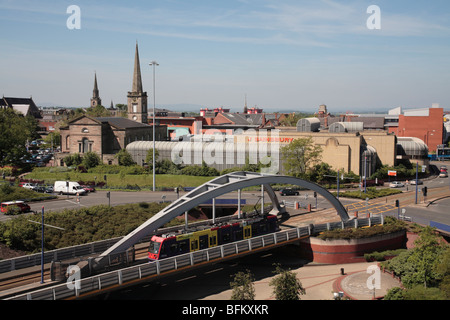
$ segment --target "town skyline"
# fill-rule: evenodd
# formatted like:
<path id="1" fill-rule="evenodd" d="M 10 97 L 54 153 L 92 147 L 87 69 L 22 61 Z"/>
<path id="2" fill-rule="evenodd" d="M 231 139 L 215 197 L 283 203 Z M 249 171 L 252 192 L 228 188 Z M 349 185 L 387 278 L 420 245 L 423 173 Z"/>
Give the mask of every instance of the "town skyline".
<path id="1" fill-rule="evenodd" d="M 4 96 L 32 97 L 38 106 L 88 107 L 96 73 L 101 100 L 106 108 L 112 102 L 125 104 L 132 77 L 135 42 L 139 43 L 144 91 L 148 92 L 150 108 L 153 102 L 151 61 L 155 60 L 160 64 L 156 69 L 156 107 L 178 110 L 191 106 L 185 111 L 193 111 L 199 107 L 227 107 L 233 112 L 241 112 L 246 96 L 248 107 L 256 106 L 267 111 L 291 111 L 316 112 L 319 105 L 326 104 L 330 112 L 382 112 L 400 106 L 405 109 L 425 108 L 437 103 L 446 110 L 450 100 L 450 95 L 445 86 L 449 79 L 450 28 L 447 2 L 437 0 L 431 4 L 421 1 L 410 3 L 402 0 L 393 5 L 387 1 L 379 1 L 381 24 L 379 30 L 370 30 L 367 25 L 371 15 L 367 10 L 373 3 L 369 1 L 275 1 L 237 1 L 210 4 L 196 1 L 137 2 L 132 8 L 119 1 L 76 1 L 80 10 L 80 28 L 71 30 L 68 25 L 71 14 L 67 9 L 75 3 L 64 1 L 56 5 L 47 1 L 20 1 L 0 1 L 5 18 L 0 22 L 3 44 L 10 49 L 1 52 L 0 66 L 3 76 L 0 83 Z"/>

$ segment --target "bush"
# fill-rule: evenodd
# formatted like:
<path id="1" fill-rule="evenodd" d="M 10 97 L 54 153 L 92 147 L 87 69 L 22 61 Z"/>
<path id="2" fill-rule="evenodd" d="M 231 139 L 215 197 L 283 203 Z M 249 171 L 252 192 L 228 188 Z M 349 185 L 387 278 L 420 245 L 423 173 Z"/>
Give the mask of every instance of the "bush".
<path id="1" fill-rule="evenodd" d="M 47 228 L 45 231 L 45 250 L 50 250 L 123 236 L 129 233 L 164 208 L 168 204 L 150 203 L 120 205 L 111 208 L 107 205 L 99 205 L 87 208 L 77 209 L 67 209 L 60 212 L 45 212 L 45 223 L 64 228 L 64 233 L 57 229 Z M 40 251 L 41 241 L 40 224 L 29 223 L 28 219 L 40 222 L 40 215 L 22 215 L 14 219 L 0 223 L 0 241 L 4 243 L 12 249 L 26 251 L 31 253 Z M 175 221 L 167 225 L 175 225 Z"/>
<path id="2" fill-rule="evenodd" d="M 376 252 L 368 253 L 364 254 L 364 258 L 369 262 L 374 261 L 385 261 L 386 259 L 386 257 L 393 256 L 397 256 L 403 252 L 407 251 L 405 250 L 407 249 L 398 249 L 396 250 L 389 250 L 380 252 L 374 251 Z"/>
<path id="3" fill-rule="evenodd" d="M 217 169 L 210 167 L 207 166 L 205 162 L 203 162 L 202 166 L 194 166 L 196 165 L 187 166 L 182 169 L 181 170 L 181 174 L 187 175 L 198 176 L 219 176 L 219 172 Z"/>
<path id="4" fill-rule="evenodd" d="M 83 156 L 82 163 L 86 169 L 92 168 L 98 166 L 101 162 L 100 157 L 94 152 L 88 152 Z"/>
<path id="5" fill-rule="evenodd" d="M 402 191 L 401 190 L 393 189 L 377 189 L 374 187 L 368 187 L 370 188 L 366 188 L 366 193 L 363 192 L 358 190 L 359 191 L 352 191 L 340 192 L 339 195 L 341 197 L 356 198 L 361 199 L 363 200 L 367 198 L 371 199 L 402 193 Z M 333 192 L 332 194 L 336 196 L 338 192 Z"/>
<path id="6" fill-rule="evenodd" d="M 378 225 L 372 226 L 368 228 L 353 228 L 341 229 L 329 230 L 325 231 L 316 238 L 324 240 L 345 239 L 355 239 L 366 238 L 378 235 L 393 233 L 399 231 L 406 230 L 406 226 L 404 222 L 390 217 L 385 217 L 385 225 Z"/>
<path id="7" fill-rule="evenodd" d="M 0 202 L 19 200 L 27 200 L 47 198 L 54 198 L 54 196 L 50 195 L 43 195 L 45 194 L 35 192 L 35 191 L 20 187 L 10 186 L 6 184 L 5 184 L 0 187 Z"/>

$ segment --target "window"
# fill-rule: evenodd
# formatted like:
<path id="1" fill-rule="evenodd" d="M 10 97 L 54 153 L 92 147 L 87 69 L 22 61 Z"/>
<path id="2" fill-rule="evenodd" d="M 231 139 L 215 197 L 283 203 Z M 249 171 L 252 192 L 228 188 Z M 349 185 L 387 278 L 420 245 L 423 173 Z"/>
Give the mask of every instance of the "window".
<path id="1" fill-rule="evenodd" d="M 191 251 L 197 250 L 198 248 L 198 242 L 197 240 L 193 240 L 192 242 L 191 240 Z"/>
<path id="2" fill-rule="evenodd" d="M 87 128 L 83 128 L 82 131 L 82 133 L 89 133 L 89 129 Z"/>
<path id="3" fill-rule="evenodd" d="M 80 152 L 85 153 L 89 151 L 89 140 L 87 138 L 83 138 L 82 141 L 82 151 Z"/>
<path id="4" fill-rule="evenodd" d="M 137 113 L 137 104 L 132 104 L 132 109 L 133 111 L 131 112 L 136 113 Z"/>

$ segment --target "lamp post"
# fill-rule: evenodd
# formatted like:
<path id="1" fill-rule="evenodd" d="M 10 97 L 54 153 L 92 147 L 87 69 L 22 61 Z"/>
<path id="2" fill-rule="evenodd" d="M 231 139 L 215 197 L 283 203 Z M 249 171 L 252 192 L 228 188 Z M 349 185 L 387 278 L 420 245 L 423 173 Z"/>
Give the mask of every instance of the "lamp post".
<path id="1" fill-rule="evenodd" d="M 415 204 L 419 203 L 418 202 L 418 162 L 416 162 L 416 183 L 415 198 Z"/>
<path id="2" fill-rule="evenodd" d="M 155 61 L 152 61 L 149 65 L 153 67 L 153 160 L 152 158 L 153 166 L 153 191 L 157 190 L 155 188 L 156 181 L 155 183 L 155 124 L 156 126 L 155 119 L 155 72 L 155 67 L 160 65 Z"/>
<path id="3" fill-rule="evenodd" d="M 41 282 L 39 283 L 43 284 L 44 282 L 44 206 L 42 206 L 41 226 Z"/>
<path id="4" fill-rule="evenodd" d="M 43 284 L 44 282 L 44 235 L 44 226 L 45 226 L 65 231 L 65 229 L 51 225 L 45 224 L 44 221 L 44 206 L 42 206 L 41 217 L 41 264 L 41 282 L 39 283 Z M 30 222 L 38 224 L 40 223 L 32 220 L 27 220 Z"/>

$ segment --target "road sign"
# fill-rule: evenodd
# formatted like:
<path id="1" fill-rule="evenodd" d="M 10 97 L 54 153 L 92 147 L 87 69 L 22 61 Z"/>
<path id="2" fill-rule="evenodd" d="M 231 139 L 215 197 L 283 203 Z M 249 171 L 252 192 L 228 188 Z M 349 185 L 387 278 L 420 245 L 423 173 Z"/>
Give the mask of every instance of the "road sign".
<path id="1" fill-rule="evenodd" d="M 397 176 L 397 171 L 393 170 L 389 170 L 388 172 L 388 176 Z"/>

